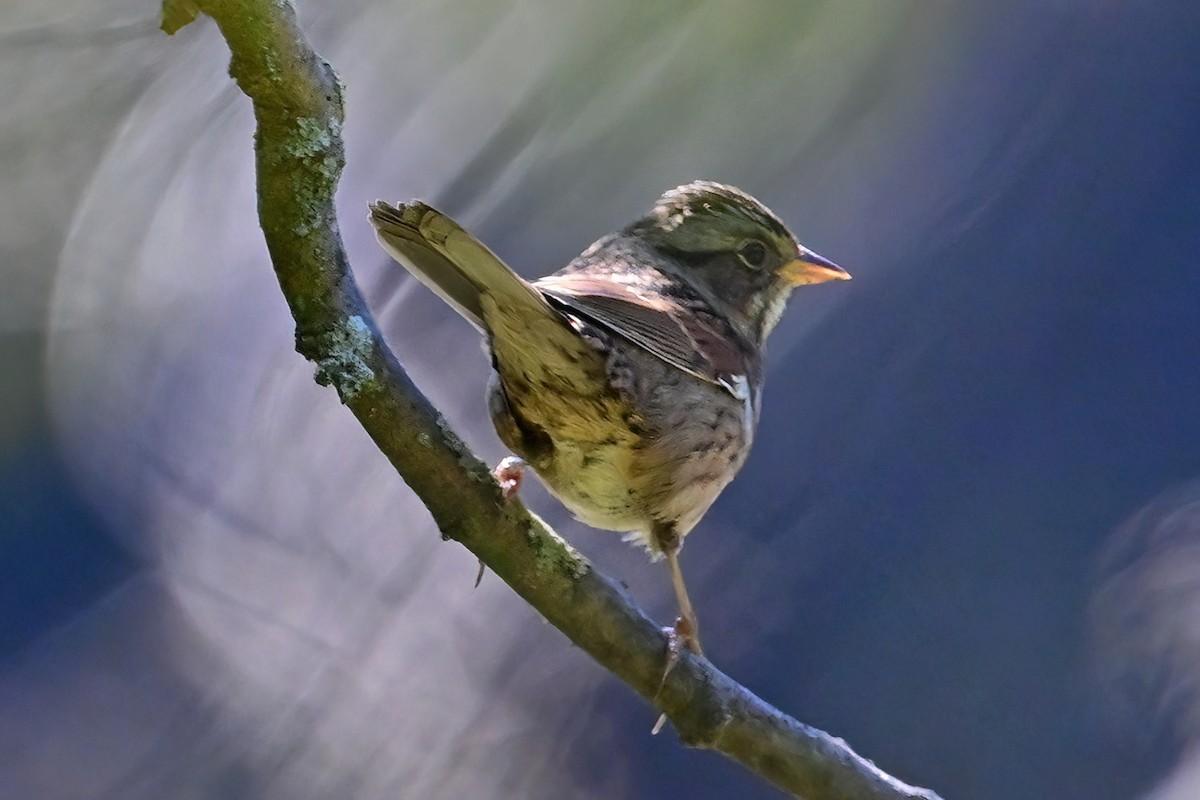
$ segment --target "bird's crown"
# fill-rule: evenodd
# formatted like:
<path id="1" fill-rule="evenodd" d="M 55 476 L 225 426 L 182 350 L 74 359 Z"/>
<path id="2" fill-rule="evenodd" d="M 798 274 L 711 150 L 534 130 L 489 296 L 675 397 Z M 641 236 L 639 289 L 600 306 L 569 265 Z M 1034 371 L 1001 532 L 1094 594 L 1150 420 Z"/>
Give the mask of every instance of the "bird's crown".
<path id="1" fill-rule="evenodd" d="M 633 224 L 632 228 L 673 249 L 688 252 L 711 252 L 730 249 L 748 237 L 756 237 L 768 240 L 783 252 L 794 251 L 797 246 L 795 237 L 773 212 L 752 196 L 734 187 L 710 181 L 697 180 L 665 192 L 646 216 Z"/>

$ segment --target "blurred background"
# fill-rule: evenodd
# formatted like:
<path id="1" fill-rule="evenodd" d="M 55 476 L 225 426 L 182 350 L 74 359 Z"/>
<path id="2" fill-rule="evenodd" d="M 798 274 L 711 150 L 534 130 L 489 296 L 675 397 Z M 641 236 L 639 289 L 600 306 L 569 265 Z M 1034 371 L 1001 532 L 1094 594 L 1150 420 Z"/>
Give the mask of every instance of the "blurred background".
<path id="1" fill-rule="evenodd" d="M 845 739 L 888 771 L 952 798 L 1196 799 L 1200 792 L 1200 9 L 1193 2 L 849 0 L 793 3 L 348 0 L 298 3 L 307 31 L 346 83 L 348 165 L 339 194 L 341 226 L 356 272 L 401 361 L 482 458 L 503 456 L 482 402 L 487 366 L 472 329 L 381 255 L 364 218 L 368 200 L 422 197 L 456 216 L 525 275 L 544 274 L 645 210 L 663 190 L 700 176 L 736 184 L 764 200 L 813 248 L 849 268 L 856 280 L 799 292 L 772 340 L 760 437 L 747 467 L 689 539 L 683 560 L 715 663 L 772 703 Z M 226 76 L 228 53 L 213 24 L 203 19 L 171 39 L 158 32 L 154 0 L 7 0 L 0 15 L 0 710 L 0 798 L 773 798 L 777 793 L 725 759 L 649 735 L 655 712 L 574 648 L 490 574 L 473 592 L 474 558 L 439 539 L 426 513 L 299 355 L 254 215 L 250 105 Z M 665 571 L 610 535 L 575 524 L 536 485 L 524 499 L 665 622 L 674 612 Z"/>

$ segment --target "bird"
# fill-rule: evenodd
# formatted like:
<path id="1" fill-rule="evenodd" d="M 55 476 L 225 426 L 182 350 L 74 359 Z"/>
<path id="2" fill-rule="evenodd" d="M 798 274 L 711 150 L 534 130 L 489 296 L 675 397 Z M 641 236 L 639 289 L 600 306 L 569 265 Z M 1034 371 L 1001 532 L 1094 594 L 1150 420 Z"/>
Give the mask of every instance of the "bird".
<path id="1" fill-rule="evenodd" d="M 486 403 L 498 437 L 517 457 L 504 459 L 494 472 L 507 497 L 518 488 L 526 464 L 575 517 L 592 527 L 618 532 L 667 564 L 679 611 L 674 627 L 666 629 L 673 659 L 684 648 L 702 655 L 697 619 L 678 560 L 684 539 L 747 461 L 761 410 L 765 345 L 795 287 L 851 278 L 842 267 L 804 247 L 778 216 L 749 194 L 732 186 L 700 179 L 663 193 L 644 216 L 596 241 L 560 271 L 533 281 L 525 280 L 457 222 L 423 202 L 393 205 L 379 200 L 369 205 L 369 219 L 384 250 L 481 332 L 491 364 Z"/>

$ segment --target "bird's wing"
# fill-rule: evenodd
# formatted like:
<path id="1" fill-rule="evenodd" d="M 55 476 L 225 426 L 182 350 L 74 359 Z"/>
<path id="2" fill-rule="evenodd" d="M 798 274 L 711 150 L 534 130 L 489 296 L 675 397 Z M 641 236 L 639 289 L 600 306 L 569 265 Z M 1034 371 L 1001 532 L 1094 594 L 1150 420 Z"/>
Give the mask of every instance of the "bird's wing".
<path id="1" fill-rule="evenodd" d="M 500 306 L 520 308 L 545 315 L 550 311 L 543 297 L 482 243 L 448 216 L 421 202 L 392 206 L 380 200 L 370 205 L 369 219 L 375 228 L 378 240 L 385 251 L 481 331 L 485 330 L 481 294 L 492 294 Z"/>
<path id="2" fill-rule="evenodd" d="M 746 353 L 730 335 L 724 335 L 686 308 L 664 297 L 640 295 L 624 285 L 604 278 L 577 273 L 541 278 L 532 284 L 558 305 L 638 345 L 669 364 L 706 381 L 722 386 L 740 399 L 747 400 L 754 380 L 750 374 L 753 368 Z"/>

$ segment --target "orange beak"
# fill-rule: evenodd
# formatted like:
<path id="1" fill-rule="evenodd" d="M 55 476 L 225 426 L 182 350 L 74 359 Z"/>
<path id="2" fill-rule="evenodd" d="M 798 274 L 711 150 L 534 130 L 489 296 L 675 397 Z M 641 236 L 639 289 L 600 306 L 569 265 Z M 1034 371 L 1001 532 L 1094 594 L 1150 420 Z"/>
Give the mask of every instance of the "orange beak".
<path id="1" fill-rule="evenodd" d="M 800 246 L 799 257 L 783 265 L 778 271 L 781 278 L 793 286 L 809 285 L 834 280 L 851 280 L 851 275 L 835 263 Z"/>

